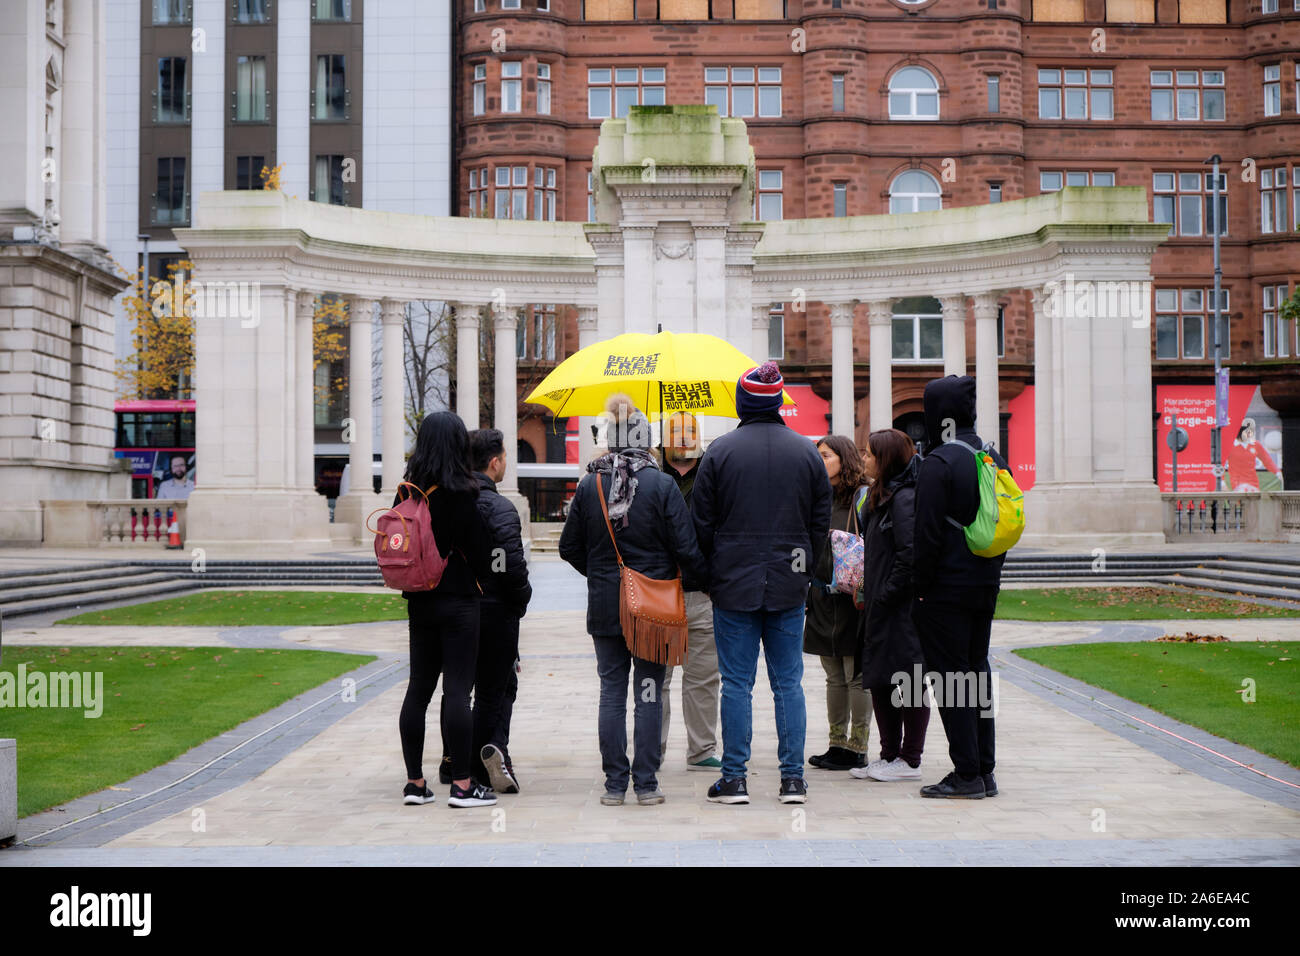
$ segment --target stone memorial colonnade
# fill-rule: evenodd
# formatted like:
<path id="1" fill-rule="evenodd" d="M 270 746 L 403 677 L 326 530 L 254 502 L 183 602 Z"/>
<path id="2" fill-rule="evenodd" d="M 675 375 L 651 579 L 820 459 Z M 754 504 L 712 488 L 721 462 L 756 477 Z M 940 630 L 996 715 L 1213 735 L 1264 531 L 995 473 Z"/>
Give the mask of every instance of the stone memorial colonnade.
<path id="1" fill-rule="evenodd" d="M 765 355 L 770 304 L 823 301 L 832 309 L 832 429 L 853 436 L 854 334 L 868 335 L 870 428 L 889 427 L 893 419 L 891 327 L 893 301 L 915 295 L 938 297 L 943 309 L 944 372 L 966 372 L 965 333 L 969 298 L 975 326 L 978 430 L 997 437 L 997 297 L 1020 288 L 1034 291 L 1036 486 L 1028 495 L 1028 541 L 1093 547 L 1162 542 L 1160 500 L 1151 476 L 1150 259 L 1167 228 L 1150 224 L 1141 188 L 1073 189 L 1014 202 L 903 215 L 751 222 L 755 163 L 742 120 L 720 118 L 707 106 L 634 108 L 628 119 L 605 121 L 594 158 L 597 222 L 591 224 L 411 216 L 312 203 L 271 192 L 203 193 L 191 229 L 176 230 L 202 282 L 250 283 L 261 310 L 256 321 L 207 316 L 196 324 L 196 453 L 204 474 L 189 503 L 190 542 L 325 545 L 330 538 L 325 503 L 313 490 L 312 302 L 320 293 L 342 294 L 351 300 L 350 409 L 372 408 L 369 323 L 382 322 L 383 497 L 356 481 L 338 505 L 335 520 L 359 528 L 363 514 L 388 502 L 403 468 L 401 325 L 405 302 L 434 299 L 454 304 L 457 324 L 457 412 L 472 425 L 478 418 L 478 335 L 489 322 L 496 336 L 494 376 L 496 422 L 514 451 L 518 400 L 514 337 L 520 311 L 530 303 L 551 302 L 579 308 L 579 347 L 628 331 L 699 331 L 719 335 L 750 354 Z M 1104 298 L 1079 305 L 1060 294 L 1066 283 L 1139 284 L 1139 314 L 1106 315 Z M 352 474 L 364 474 L 373 449 L 369 415 L 353 415 Z M 526 512 L 512 469 L 501 485 Z"/>

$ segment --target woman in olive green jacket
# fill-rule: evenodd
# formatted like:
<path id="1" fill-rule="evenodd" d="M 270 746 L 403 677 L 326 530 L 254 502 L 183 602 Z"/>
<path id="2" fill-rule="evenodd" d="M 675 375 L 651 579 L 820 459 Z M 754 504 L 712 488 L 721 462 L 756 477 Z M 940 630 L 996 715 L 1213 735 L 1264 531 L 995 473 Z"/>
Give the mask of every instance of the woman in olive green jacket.
<path id="1" fill-rule="evenodd" d="M 852 596 L 835 591 L 832 586 L 832 553 L 828 541 L 815 567 L 806 607 L 804 652 L 818 655 L 826 674 L 829 748 L 825 753 L 809 757 L 809 764 L 820 769 L 843 771 L 865 766 L 872 706 L 869 692 L 863 690 L 860 674 L 855 674 L 860 615 Z M 834 496 L 830 528 L 859 533 L 854 507 L 866 482 L 861 456 L 853 442 L 845 436 L 828 435 L 818 443 L 818 450 L 826 467 Z"/>

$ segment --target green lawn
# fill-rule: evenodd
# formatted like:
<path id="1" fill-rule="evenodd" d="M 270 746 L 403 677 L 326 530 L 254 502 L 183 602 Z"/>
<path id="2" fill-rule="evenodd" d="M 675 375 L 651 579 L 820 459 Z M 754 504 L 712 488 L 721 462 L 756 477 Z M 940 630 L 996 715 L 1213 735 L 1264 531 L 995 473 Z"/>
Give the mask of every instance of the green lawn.
<path id="1" fill-rule="evenodd" d="M 6 646 L 0 671 L 0 736 L 17 738 L 20 817 L 121 782 L 168 761 L 199 744 L 303 692 L 375 659 L 371 656 L 308 650 L 269 650 L 222 647 L 66 647 Z M 97 708 L 84 697 L 95 680 L 90 678 L 78 708 L 44 706 L 17 708 L 17 673 L 24 664 L 29 696 L 34 672 L 103 673 L 99 717 L 86 716 Z"/>
<path id="2" fill-rule="evenodd" d="M 281 625 L 286 626 L 331 625 L 406 619 L 406 603 L 397 592 L 377 594 L 348 591 L 322 592 L 294 591 L 255 591 L 216 589 L 180 597 L 115 608 L 87 612 L 56 622 L 60 624 L 146 626 L 150 625 L 209 626 Z"/>
<path id="3" fill-rule="evenodd" d="M 1037 621 L 1126 620 L 1259 617 L 1300 617 L 1300 607 L 1282 607 L 1174 589 L 1143 587 L 1107 587 L 1101 586 L 1034 589 L 1006 589 L 1000 592 L 996 615 L 997 619 Z"/>
<path id="4" fill-rule="evenodd" d="M 1205 643 L 1139 642 L 1096 643 L 1018 649 L 1016 654 L 1200 728 L 1300 767 L 1300 760 L 1300 642 L 1262 641 Z M 1254 680 L 1254 703 L 1245 702 L 1245 679 Z"/>

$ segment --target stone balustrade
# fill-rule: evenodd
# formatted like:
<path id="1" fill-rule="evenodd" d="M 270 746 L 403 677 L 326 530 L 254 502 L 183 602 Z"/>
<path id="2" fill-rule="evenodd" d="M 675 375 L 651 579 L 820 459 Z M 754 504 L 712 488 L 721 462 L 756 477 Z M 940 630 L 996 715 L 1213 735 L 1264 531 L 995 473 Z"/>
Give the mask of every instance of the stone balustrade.
<path id="1" fill-rule="evenodd" d="M 99 500 L 45 500 L 41 501 L 45 547 L 113 547 L 164 548 L 168 541 L 168 509 L 173 509 L 182 541 L 186 535 L 186 504 L 184 500 L 103 499 Z"/>
<path id="2" fill-rule="evenodd" d="M 1300 541 L 1300 492 L 1217 493 L 1201 492 L 1162 493 L 1166 540 L 1171 542 L 1212 537 L 1222 540 L 1261 541 Z"/>

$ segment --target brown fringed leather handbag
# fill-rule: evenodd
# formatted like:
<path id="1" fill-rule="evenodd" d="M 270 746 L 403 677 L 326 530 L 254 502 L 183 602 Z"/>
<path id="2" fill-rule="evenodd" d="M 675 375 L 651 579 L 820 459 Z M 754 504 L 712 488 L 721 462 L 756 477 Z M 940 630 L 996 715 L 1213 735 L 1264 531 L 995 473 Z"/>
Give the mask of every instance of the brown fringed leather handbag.
<path id="1" fill-rule="evenodd" d="M 652 578 L 625 566 L 618 548 L 610 520 L 601 475 L 596 473 L 597 491 L 604 518 L 618 561 L 620 577 L 619 590 L 620 622 L 629 652 L 640 659 L 669 666 L 680 666 L 686 661 L 688 628 L 681 574 L 666 580 Z"/>

